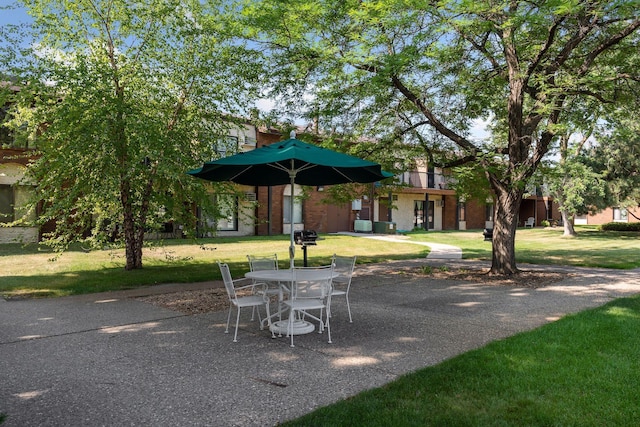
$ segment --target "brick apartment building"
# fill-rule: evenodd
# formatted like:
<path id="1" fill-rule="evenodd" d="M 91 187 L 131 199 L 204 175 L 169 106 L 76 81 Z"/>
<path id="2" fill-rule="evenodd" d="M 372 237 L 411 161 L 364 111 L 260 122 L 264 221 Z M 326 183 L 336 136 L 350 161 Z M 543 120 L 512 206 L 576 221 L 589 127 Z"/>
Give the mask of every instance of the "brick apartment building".
<path id="1" fill-rule="evenodd" d="M 374 197 L 374 184 L 369 184 L 372 190 L 369 196 L 339 205 L 324 202 L 326 188 L 321 187 L 307 188 L 305 200 L 294 199 L 295 211 L 293 221 L 295 230 L 314 230 L 319 233 L 328 233 L 344 231 L 377 232 L 392 232 L 417 229 L 446 230 L 481 229 L 493 226 L 494 200 L 461 200 L 449 186 L 450 175 L 448 171 L 419 164 L 417 170 L 406 172 L 398 176 L 398 180 L 405 184 L 401 189 Z M 235 216 L 219 222 L 218 235 L 228 236 L 289 234 L 291 225 L 288 217 L 290 198 L 289 185 L 267 187 L 241 186 L 246 198 L 238 201 Z M 31 191 L 30 185 L 19 184 L 30 157 L 31 147 L 15 147 L 5 143 L 0 150 L 0 207 L 1 221 L 7 223 L 21 215 L 21 207 Z M 523 226 L 527 218 L 533 217 L 536 227 L 544 220 L 560 220 L 556 204 L 549 198 L 538 195 L 523 199 L 519 217 L 519 225 Z M 236 129 L 229 138 L 235 138 L 241 150 L 248 150 L 277 142 L 284 138 L 278 131 L 259 129 L 247 123 L 243 128 Z M 43 230 L 27 227 L 0 227 L 0 243 L 38 241 Z M 599 224 L 614 221 L 638 221 L 631 215 L 619 209 L 610 208 L 598 214 L 577 218 L 577 224 Z M 162 238 L 179 237 L 181 233 L 170 233 Z M 296 194 L 300 194 L 301 188 L 295 188 Z M 640 217 L 637 209 L 631 212 Z"/>

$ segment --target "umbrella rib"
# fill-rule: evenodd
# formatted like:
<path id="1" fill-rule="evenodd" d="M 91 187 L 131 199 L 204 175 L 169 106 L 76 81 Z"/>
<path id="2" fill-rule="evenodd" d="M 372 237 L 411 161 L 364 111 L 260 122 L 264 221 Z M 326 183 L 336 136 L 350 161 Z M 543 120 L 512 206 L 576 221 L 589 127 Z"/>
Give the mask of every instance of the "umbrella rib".
<path id="1" fill-rule="evenodd" d="M 343 172 L 339 170 L 334 167 L 332 169 L 342 176 L 349 182 L 353 182 L 353 180 L 344 173 Z"/>
<path id="2" fill-rule="evenodd" d="M 292 168 L 288 168 L 278 163 L 273 164 L 269 162 L 268 166 L 278 169 L 282 171 L 287 172 L 291 175 L 293 173 L 294 178 L 298 172 L 313 168 L 314 167 L 318 166 L 318 165 L 310 163 L 306 163 L 301 167 L 297 169 Z"/>
<path id="3" fill-rule="evenodd" d="M 254 166 L 250 165 L 245 168 L 227 180 L 233 182 L 236 178 L 244 173 L 253 167 Z"/>

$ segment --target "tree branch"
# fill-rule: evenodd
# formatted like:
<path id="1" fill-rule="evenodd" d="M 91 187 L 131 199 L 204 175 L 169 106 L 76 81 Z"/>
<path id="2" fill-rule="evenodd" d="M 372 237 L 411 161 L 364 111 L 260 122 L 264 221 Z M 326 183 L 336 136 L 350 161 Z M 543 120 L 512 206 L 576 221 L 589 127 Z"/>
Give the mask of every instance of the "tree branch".
<path id="1" fill-rule="evenodd" d="M 621 42 L 625 38 L 640 28 L 640 19 L 637 19 L 628 26 L 619 31 L 618 33 L 600 43 L 593 51 L 588 54 L 580 68 L 578 75 L 584 75 L 588 71 L 595 60 L 598 56 L 612 46 Z"/>
<path id="2" fill-rule="evenodd" d="M 545 55 L 549 50 L 554 43 L 556 34 L 559 27 L 562 22 L 566 19 L 563 17 L 553 22 L 552 26 L 549 29 L 547 38 L 544 45 L 540 50 L 534 59 L 529 66 L 527 72 L 527 76 L 531 76 L 535 70 L 540 64 L 542 60 Z"/>
<path id="3" fill-rule="evenodd" d="M 477 152 L 477 147 L 468 140 L 454 132 L 437 119 L 433 113 L 424 103 L 421 99 L 402 83 L 396 74 L 391 77 L 393 86 L 397 89 L 413 104 L 417 107 L 422 114 L 426 117 L 428 124 L 435 128 L 440 133 L 451 140 L 459 146 L 475 155 Z"/>

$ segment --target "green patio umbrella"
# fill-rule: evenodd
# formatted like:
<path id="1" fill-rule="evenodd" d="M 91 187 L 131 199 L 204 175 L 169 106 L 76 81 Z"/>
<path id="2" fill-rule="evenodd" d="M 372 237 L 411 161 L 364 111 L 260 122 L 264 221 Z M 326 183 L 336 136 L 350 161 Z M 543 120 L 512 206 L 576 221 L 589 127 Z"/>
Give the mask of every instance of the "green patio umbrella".
<path id="1" fill-rule="evenodd" d="M 382 170 L 379 164 L 303 142 L 295 138 L 295 132 L 292 131 L 290 139 L 264 146 L 254 150 L 240 153 L 213 161 L 207 162 L 200 168 L 186 172 L 196 177 L 215 182 L 228 181 L 244 185 L 267 186 L 291 184 L 291 221 L 293 217 L 294 184 L 313 186 L 349 183 L 370 183 L 394 176 Z M 293 222 L 291 226 L 289 255 L 293 268 L 295 252 Z"/>

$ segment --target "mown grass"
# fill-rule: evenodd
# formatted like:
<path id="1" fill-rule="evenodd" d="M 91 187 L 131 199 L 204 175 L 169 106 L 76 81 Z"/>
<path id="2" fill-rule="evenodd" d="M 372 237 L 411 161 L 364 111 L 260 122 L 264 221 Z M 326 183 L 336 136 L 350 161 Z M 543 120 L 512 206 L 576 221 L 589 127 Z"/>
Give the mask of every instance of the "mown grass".
<path id="1" fill-rule="evenodd" d="M 578 233 L 576 237 L 562 237 L 563 228 L 536 228 L 518 229 L 516 235 L 516 262 L 521 263 L 568 265 L 622 269 L 640 268 L 640 233 L 628 232 L 599 231 L 593 227 L 577 227 Z M 492 245 L 490 241 L 484 241 L 480 230 L 465 231 L 417 232 L 407 233 L 411 238 L 415 240 L 449 244 L 463 247 L 463 258 L 491 260 Z"/>
<path id="2" fill-rule="evenodd" d="M 625 426 L 640 425 L 640 339 L 640 297 L 617 299 L 602 307 L 572 315 L 534 330 L 492 343 L 482 348 L 407 375 L 381 388 L 370 390 L 330 406 L 319 409 L 301 418 L 284 424 L 288 426 L 602 426 Z"/>
<path id="3" fill-rule="evenodd" d="M 0 245 L 0 295 L 11 297 L 28 296 L 58 296 L 126 289 L 163 283 L 182 283 L 206 281 L 220 279 L 220 273 L 215 262 L 219 260 L 229 263 L 233 275 L 238 276 L 249 270 L 246 254 L 263 255 L 277 253 L 282 268 L 287 266 L 289 241 L 288 236 L 221 238 L 197 241 L 173 240 L 145 249 L 143 260 L 144 269 L 125 272 L 124 249 L 88 251 L 75 247 L 59 256 L 35 244 L 25 246 L 16 244 Z M 405 243 L 392 243 L 339 235 L 323 235 L 316 246 L 308 247 L 308 260 L 310 265 L 327 264 L 334 253 L 357 255 L 360 263 L 374 263 L 397 259 L 411 259 L 426 256 L 429 251 L 428 247 Z M 302 250 L 297 246 L 296 252 L 297 265 L 302 265 Z"/>
<path id="4" fill-rule="evenodd" d="M 125 289 L 164 283 L 183 283 L 216 280 L 221 277 L 215 263 L 219 259 L 229 264 L 235 277 L 249 270 L 246 255 L 277 254 L 283 267 L 287 267 L 289 242 L 288 235 L 206 239 L 196 242 L 189 240 L 169 240 L 145 249 L 143 270 L 124 271 L 124 252 L 121 248 L 89 251 L 76 247 L 59 256 L 38 245 L 0 244 L 0 295 L 12 297 L 21 296 L 57 296 Z M 563 238 L 561 229 L 519 229 L 516 238 L 516 259 L 521 263 L 554 264 L 614 268 L 640 268 L 640 237 L 637 233 L 603 232 L 587 228 L 582 229 L 576 238 Z M 428 247 L 407 243 L 394 243 L 341 235 L 321 235 L 317 246 L 308 247 L 309 265 L 327 264 L 332 254 L 357 255 L 359 264 L 425 257 L 429 251 Z M 491 242 L 484 241 L 480 230 L 467 231 L 417 232 L 407 233 L 411 240 L 450 244 L 461 247 L 465 258 L 491 260 Z M 296 247 L 296 258 L 298 265 L 302 265 L 302 248 Z"/>

